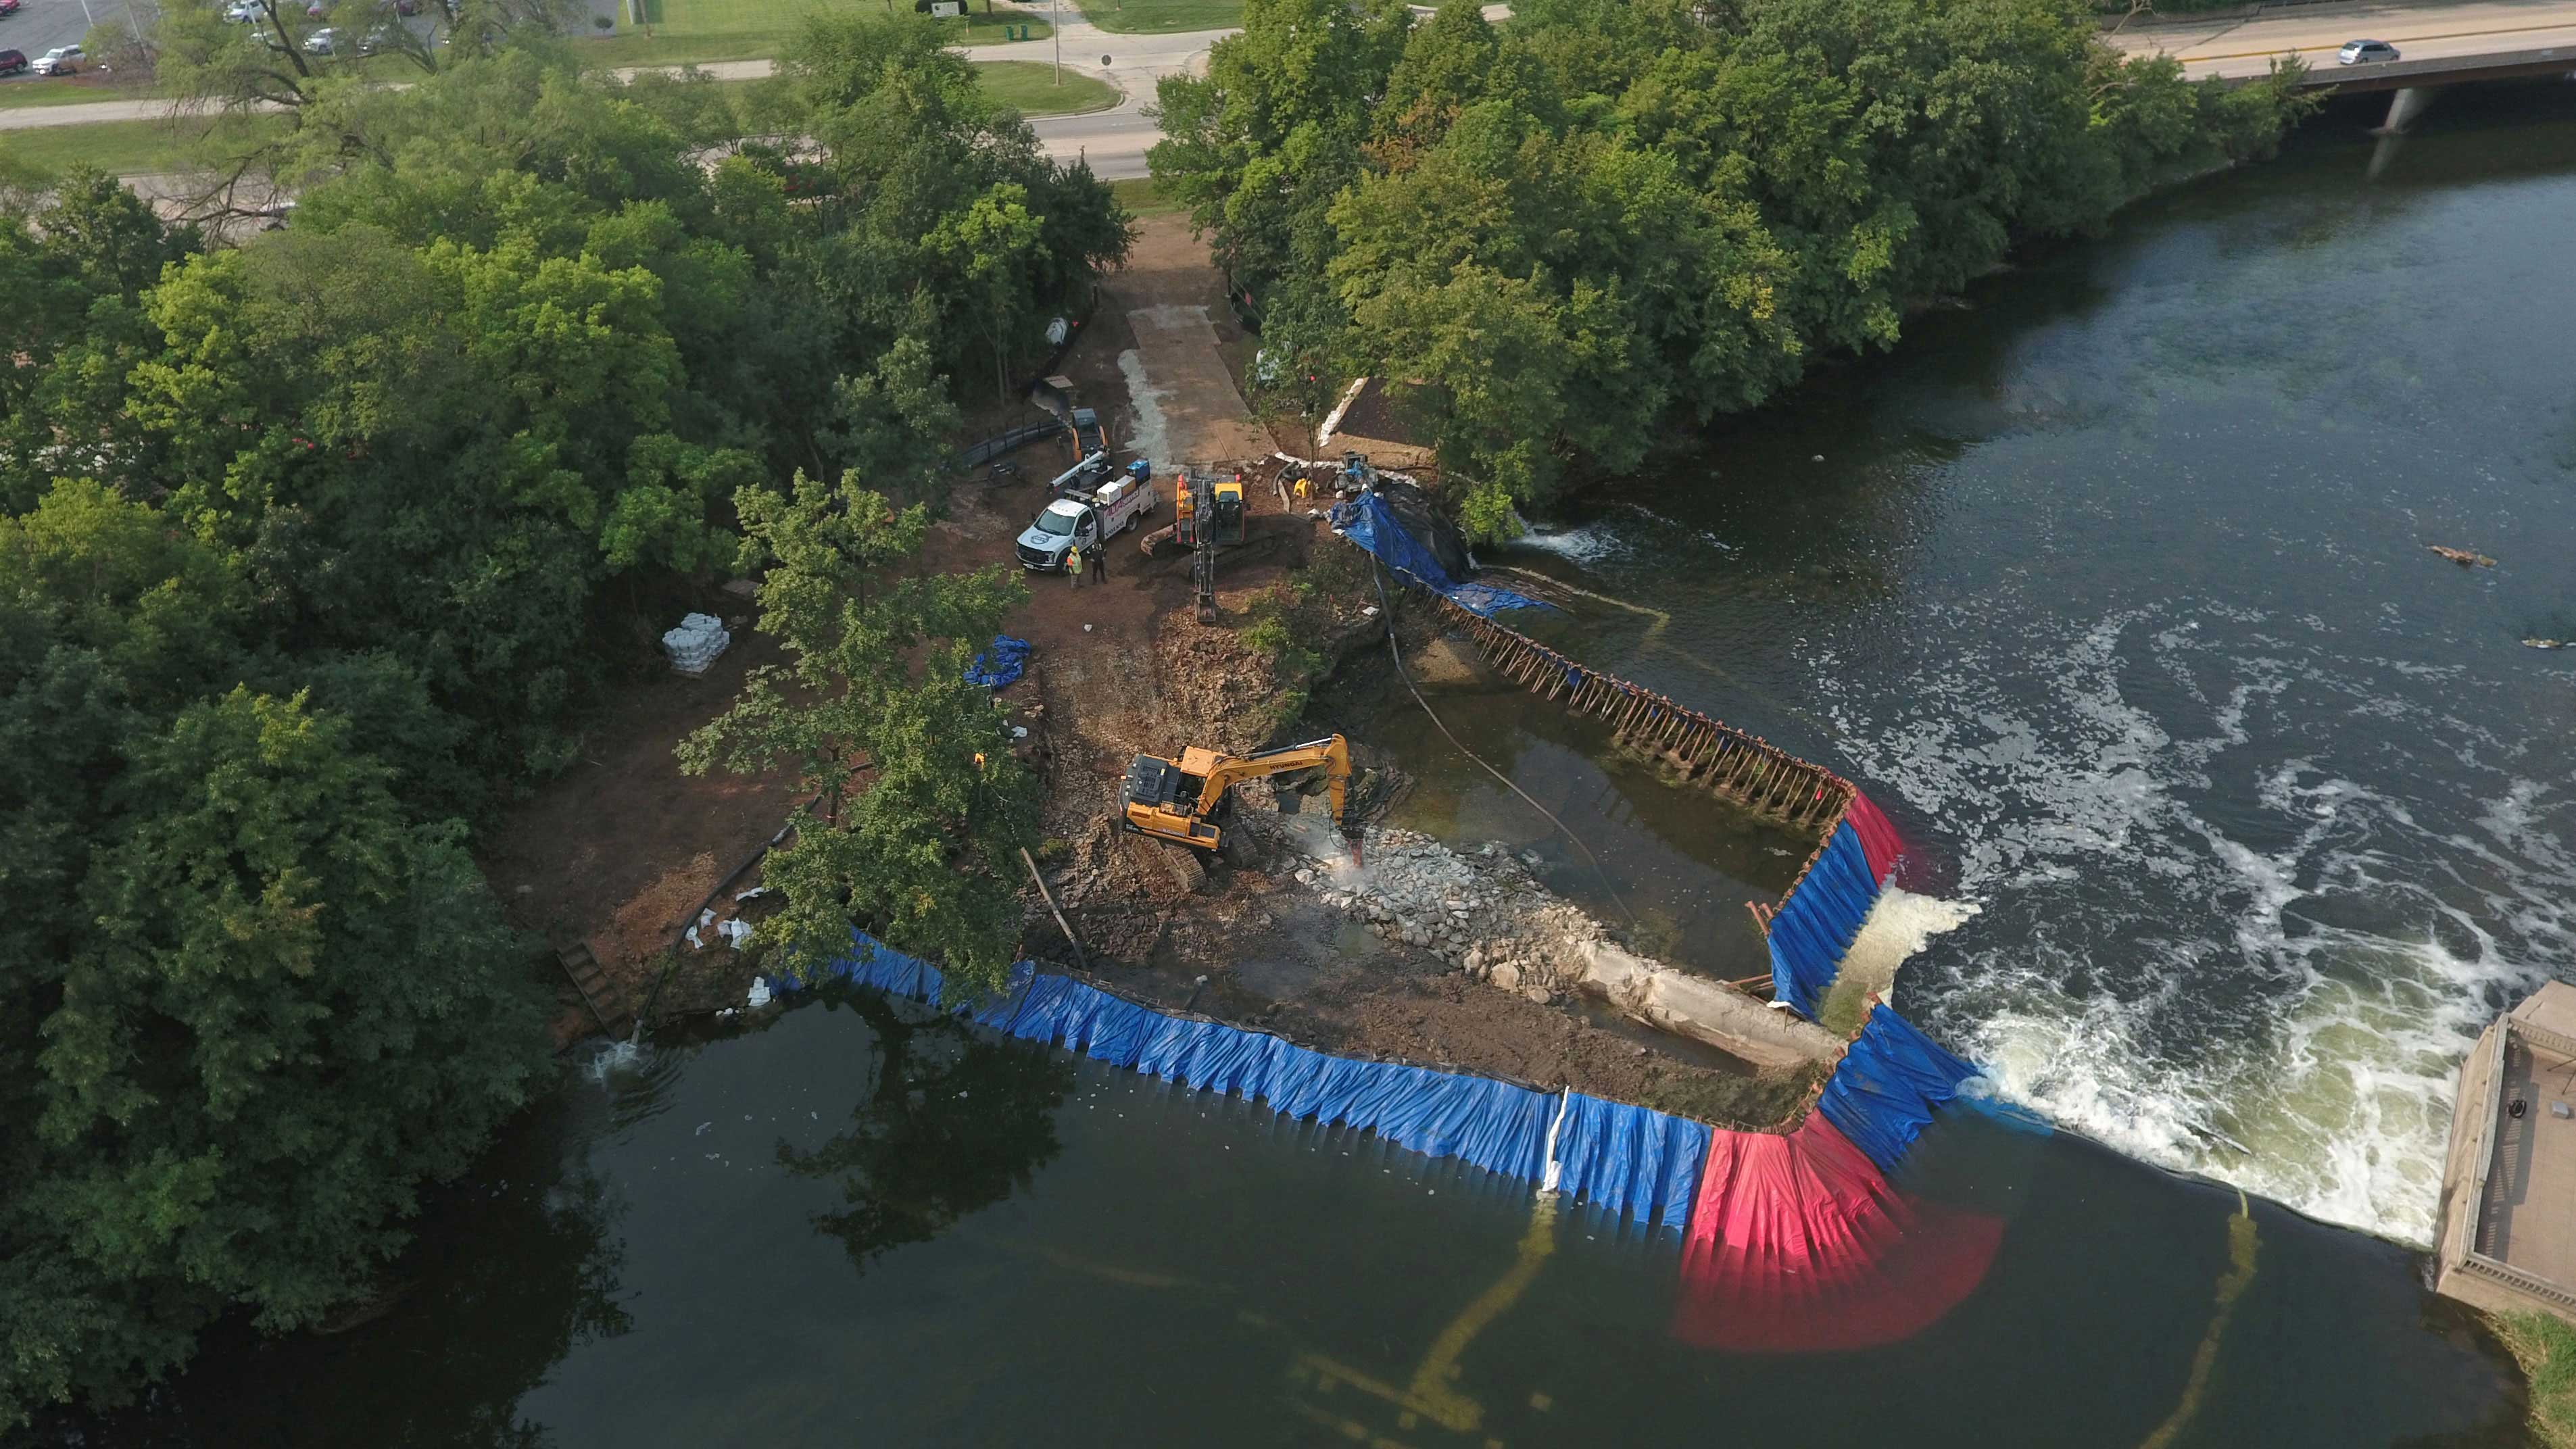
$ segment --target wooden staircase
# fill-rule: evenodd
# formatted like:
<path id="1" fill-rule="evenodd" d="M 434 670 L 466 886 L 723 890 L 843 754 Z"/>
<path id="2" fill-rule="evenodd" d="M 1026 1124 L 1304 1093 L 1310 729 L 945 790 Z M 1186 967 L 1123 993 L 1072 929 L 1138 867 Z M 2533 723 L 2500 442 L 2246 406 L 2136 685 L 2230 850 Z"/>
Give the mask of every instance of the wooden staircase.
<path id="1" fill-rule="evenodd" d="M 601 1030 L 612 1039 L 622 1040 L 632 1035 L 635 1027 L 635 1015 L 624 991 L 605 971 L 588 941 L 584 940 L 571 945 L 557 947 L 557 958 L 567 977 L 572 981 Z"/>

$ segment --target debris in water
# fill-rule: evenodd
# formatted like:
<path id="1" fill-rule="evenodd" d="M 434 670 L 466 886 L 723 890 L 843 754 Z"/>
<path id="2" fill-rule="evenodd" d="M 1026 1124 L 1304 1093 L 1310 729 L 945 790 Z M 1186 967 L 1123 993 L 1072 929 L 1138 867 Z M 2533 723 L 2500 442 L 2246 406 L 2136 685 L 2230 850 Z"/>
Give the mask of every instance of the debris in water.
<path id="1" fill-rule="evenodd" d="M 2526 646 L 2537 649 L 2552 650 L 2569 647 L 2569 641 L 2556 639 L 2526 638 L 2519 642 Z"/>
<path id="2" fill-rule="evenodd" d="M 2438 545 L 2426 545 L 2428 549 L 2443 558 L 2463 567 L 2494 567 L 2497 561 L 2485 555 L 2462 549 Z"/>

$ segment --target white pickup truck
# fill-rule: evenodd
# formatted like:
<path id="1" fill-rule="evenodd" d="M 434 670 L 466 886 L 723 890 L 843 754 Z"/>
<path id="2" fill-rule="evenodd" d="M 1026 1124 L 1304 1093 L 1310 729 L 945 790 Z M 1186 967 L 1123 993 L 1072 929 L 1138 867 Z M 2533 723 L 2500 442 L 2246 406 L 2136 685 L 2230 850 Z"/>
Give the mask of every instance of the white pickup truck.
<path id="1" fill-rule="evenodd" d="M 1066 548 L 1078 542 L 1085 551 L 1104 544 L 1152 512 L 1155 496 L 1149 481 L 1119 474 L 1090 494 L 1056 497 L 1017 540 L 1016 556 L 1026 570 L 1049 572 L 1064 569 Z"/>

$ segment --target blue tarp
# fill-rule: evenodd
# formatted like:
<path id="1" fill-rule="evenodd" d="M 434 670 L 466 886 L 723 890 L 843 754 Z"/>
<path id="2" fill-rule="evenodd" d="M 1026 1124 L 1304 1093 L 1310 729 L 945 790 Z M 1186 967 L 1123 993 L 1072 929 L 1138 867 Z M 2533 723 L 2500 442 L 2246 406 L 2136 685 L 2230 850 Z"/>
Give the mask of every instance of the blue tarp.
<path id="1" fill-rule="evenodd" d="M 1974 1068 L 1930 1039 L 1883 1004 L 1874 1007 L 1863 1029 L 1827 1082 L 1816 1109 L 1883 1170 L 1892 1170 L 1930 1120 L 1934 1109 L 1958 1096 L 1960 1084 L 1976 1074 Z"/>
<path id="2" fill-rule="evenodd" d="M 1555 1143 L 1561 1191 L 1618 1213 L 1678 1230 L 1685 1227 L 1712 1136 L 1709 1126 L 1653 1111 L 1572 1093 Z"/>
<path id="3" fill-rule="evenodd" d="M 1559 1097 L 1496 1080 L 1411 1065 L 1343 1059 L 1224 1024 L 1168 1017 L 1065 976 L 1039 974 L 1022 962 L 1001 994 L 974 1007 L 974 1022 L 1022 1039 L 1055 1043 L 1102 1061 L 1191 1087 L 1261 1100 L 1285 1116 L 1364 1129 L 1426 1156 L 1451 1157 L 1524 1182 L 1543 1179 L 1549 1126 L 1557 1120 Z M 1562 1191 L 1629 1216 L 1679 1229 L 1686 1221 L 1711 1132 L 1702 1124 L 1575 1094 L 1567 1104 L 1558 1142 Z M 855 931 L 852 953 L 817 974 L 817 979 L 842 981 L 940 1005 L 944 980 L 938 968 Z"/>
<path id="4" fill-rule="evenodd" d="M 1387 565 L 1476 614 L 1490 618 L 1501 609 L 1547 607 L 1541 601 L 1489 585 L 1460 582 L 1451 578 L 1436 557 L 1401 525 L 1380 495 L 1371 490 L 1331 509 L 1331 524 L 1335 531 L 1379 557 Z"/>
<path id="5" fill-rule="evenodd" d="M 1007 1015 L 994 1006 L 978 1017 L 1024 1039 L 1055 1042 L 1104 1062 L 1145 1072 L 1188 1086 L 1263 1100 L 1284 1115 L 1361 1128 L 1424 1155 L 1455 1157 L 1488 1170 L 1531 1181 L 1542 1176 L 1545 1131 L 1554 1114 L 1554 1097 L 1494 1080 L 1396 1064 L 1347 1060 L 1304 1049 L 1281 1039 L 1217 1023 L 1174 1019 L 1062 976 L 1036 976 Z"/>
<path id="6" fill-rule="evenodd" d="M 1775 998 L 1812 1018 L 1817 1000 L 1834 981 L 1841 960 L 1880 893 L 1856 831 L 1847 823 L 1838 824 L 1816 861 L 1771 921 L 1768 936 L 1773 965 Z"/>
<path id="7" fill-rule="evenodd" d="M 1016 681 L 1022 676 L 1031 647 L 1028 641 L 1005 635 L 996 635 L 989 649 L 978 654 L 963 674 L 967 682 L 998 690 Z"/>

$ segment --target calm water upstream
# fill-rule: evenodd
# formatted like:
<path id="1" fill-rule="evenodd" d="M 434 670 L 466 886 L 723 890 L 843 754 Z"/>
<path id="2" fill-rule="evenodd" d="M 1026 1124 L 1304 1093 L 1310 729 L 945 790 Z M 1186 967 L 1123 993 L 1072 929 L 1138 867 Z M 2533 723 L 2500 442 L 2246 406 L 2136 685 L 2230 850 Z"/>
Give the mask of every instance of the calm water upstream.
<path id="1" fill-rule="evenodd" d="M 1905 1186 L 1999 1244 L 1973 1290 L 1929 1333 L 1841 1353 L 1756 1354 L 1700 1346 L 1730 1312 L 1681 1288 L 1673 1246 L 1575 1213 L 1535 1223 L 1527 1192 L 1248 1108 L 836 1000 L 569 1085 L 432 1217 L 401 1307 L 344 1335 L 267 1347 L 223 1342 L 158 1408 L 87 1442 L 232 1445 L 1597 1444 L 2012 1446 L 2416 1446 L 2520 1443 L 2507 1374 L 2419 1284 L 2411 1252 L 2265 1201 L 2407 1241 L 2426 1235 L 2451 1069 L 2477 1023 L 2568 957 L 2572 661 L 2517 641 L 2575 635 L 2576 85 L 2447 98 L 2378 171 L 2358 111 L 2320 120 L 2278 162 L 2138 207 L 2114 237 L 1982 284 L 1963 308 L 1919 317 L 1901 353 L 1851 367 L 1712 440 L 1708 465 L 1623 489 L 1494 559 L 1584 591 L 1552 628 L 1578 654 L 1848 769 L 1909 832 L 1920 917 L 1943 922 L 1899 987 L 1907 1012 L 2001 1073 L 2007 1092 L 2121 1150 L 1952 1113 L 1908 1162 Z M 1739 906 L 1778 872 L 1778 842 L 1709 825 L 1527 707 L 1474 701 L 1478 743 L 1593 839 L 1647 926 L 1711 969 L 1759 958 Z M 1554 849 L 1505 796 L 1394 713 L 1356 708 L 1426 776 L 1410 808 L 1425 829 Z M 2428 542 L 2482 549 L 2501 566 L 2465 573 L 2423 551 Z M 1409 1419 L 1380 1393 L 1419 1383 L 1441 1412 Z"/>

